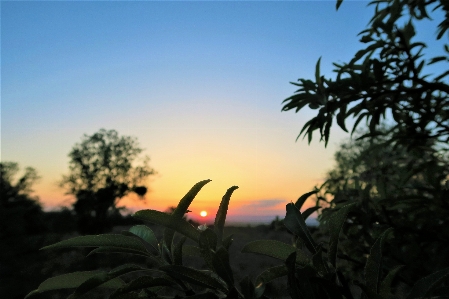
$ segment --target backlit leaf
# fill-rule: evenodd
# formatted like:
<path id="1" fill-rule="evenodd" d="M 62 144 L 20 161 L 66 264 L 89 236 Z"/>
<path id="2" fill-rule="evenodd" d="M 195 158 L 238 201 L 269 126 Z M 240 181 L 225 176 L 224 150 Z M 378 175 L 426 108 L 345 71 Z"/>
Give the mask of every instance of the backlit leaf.
<path id="1" fill-rule="evenodd" d="M 303 240 L 306 246 L 312 254 L 316 254 L 316 245 L 300 212 L 294 204 L 290 203 L 286 205 L 287 212 L 284 220 L 284 224 L 289 231 L 298 236 Z"/>
<path id="2" fill-rule="evenodd" d="M 234 190 L 238 189 L 238 186 L 234 186 L 230 188 L 229 188 L 223 197 L 216 215 L 214 225 L 214 230 L 216 234 L 217 238 L 218 246 L 222 245 L 223 232 L 226 216 L 231 196 L 234 191 Z"/>
<path id="3" fill-rule="evenodd" d="M 330 236 L 328 254 L 328 259 L 331 264 L 335 269 L 336 265 L 336 260 L 339 235 L 345 221 L 348 213 L 352 207 L 354 207 L 355 203 L 351 203 L 341 208 L 337 212 L 333 212 L 329 219 L 328 226 L 329 224 L 329 232 Z"/>

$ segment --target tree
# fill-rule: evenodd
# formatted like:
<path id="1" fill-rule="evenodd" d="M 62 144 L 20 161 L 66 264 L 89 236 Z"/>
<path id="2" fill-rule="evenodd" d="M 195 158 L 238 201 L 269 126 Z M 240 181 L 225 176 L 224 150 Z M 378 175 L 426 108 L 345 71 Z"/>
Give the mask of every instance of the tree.
<path id="1" fill-rule="evenodd" d="M 352 223 L 343 229 L 345 240 L 342 244 L 351 269 L 358 273 L 376 238 L 387 227 L 393 227 L 395 238 L 387 242 L 389 247 L 385 254 L 386 271 L 399 264 L 408 265 L 399 274 L 402 284 L 411 285 L 418 278 L 449 265 L 447 250 L 449 246 L 449 231 L 446 224 L 449 217 L 449 192 L 445 186 L 449 171 L 448 155 L 449 133 L 449 91 L 448 78 L 449 46 L 447 42 L 444 46 L 444 55 L 424 58 L 425 42 L 415 40 L 415 26 L 419 21 L 443 14 L 443 19 L 438 24 L 436 39 L 442 39 L 449 31 L 449 2 L 445 0 L 376 0 L 369 3 L 376 8 L 367 28 L 360 33 L 363 46 L 348 63 L 334 64 L 336 76 L 328 79 L 320 74 L 320 58 L 317 63 L 314 80 L 300 79 L 293 84 L 300 88 L 284 101 L 283 111 L 294 110 L 298 112 L 307 107 L 317 110 L 317 114 L 304 125 L 298 137 L 307 136 L 310 144 L 314 130 L 318 130 L 322 140 L 327 147 L 333 121 L 347 133 L 345 120 L 352 117 L 355 121 L 351 133 L 351 137 L 361 122 L 365 121 L 368 128 L 354 140 L 344 144 L 336 154 L 336 167 L 328 174 L 326 183 L 321 186 L 316 205 L 321 206 L 319 231 L 327 230 L 326 225 L 346 204 L 353 203 L 358 207 L 349 213 L 347 222 Z M 424 72 L 428 65 L 441 64 L 441 73 L 431 75 Z M 337 0 L 337 9 L 343 1 Z"/>
<path id="2" fill-rule="evenodd" d="M 120 137 L 116 131 L 102 129 L 91 136 L 85 135 L 81 143 L 77 143 L 69 154 L 70 160 L 70 174 L 62 177 L 61 186 L 67 189 L 67 193 L 76 196 L 76 201 L 73 205 L 79 219 L 79 229 L 81 233 L 100 233 L 108 228 L 107 222 L 108 214 L 118 212 L 117 204 L 122 198 L 132 192 L 137 193 L 142 199 L 148 190 L 143 184 L 148 176 L 155 174 L 154 170 L 148 166 L 149 160 L 148 156 L 142 157 L 141 164 L 136 165 L 137 160 L 142 152 L 136 138 L 125 136 Z"/>
<path id="3" fill-rule="evenodd" d="M 381 135 L 368 139 L 350 140 L 342 144 L 335 154 L 336 164 L 326 177 L 326 181 L 320 188 L 317 205 L 323 207 L 319 218 L 322 231 L 335 212 L 349 203 L 355 203 L 357 208 L 347 215 L 351 225 L 344 228 L 344 254 L 357 263 L 344 265 L 349 272 L 356 273 L 363 271 L 364 259 L 370 252 L 370 247 L 377 236 L 390 227 L 394 229 L 395 237 L 387 247 L 388 251 L 385 255 L 384 263 L 390 267 L 400 264 L 408 265 L 399 275 L 402 282 L 410 285 L 420 277 L 449 266 L 449 257 L 444 253 L 449 245 L 449 229 L 445 224 L 449 218 L 449 190 L 445 190 L 441 183 L 449 174 L 449 155 L 442 155 L 437 150 L 421 152 L 421 156 L 409 152 L 403 147 L 385 146 L 385 140 L 392 136 Z M 363 136 L 368 130 L 357 132 L 356 136 Z"/>
<path id="4" fill-rule="evenodd" d="M 39 252 L 39 248 L 43 245 L 47 237 L 43 234 L 47 232 L 45 222 L 44 213 L 38 201 L 37 197 L 32 196 L 32 186 L 40 178 L 34 168 L 27 167 L 22 175 L 18 177 L 20 169 L 18 164 L 13 162 L 0 162 L 0 253 L 0 296 L 11 298 L 24 298 L 24 296 L 40 279 L 41 272 L 42 268 L 37 266 L 36 262 L 42 260 L 43 255 Z"/>
<path id="5" fill-rule="evenodd" d="M 346 131 L 345 120 L 350 117 L 357 117 L 352 132 L 364 118 L 369 126 L 370 132 L 366 137 L 374 136 L 381 133 L 376 130 L 384 117 L 391 113 L 394 124 L 391 129 L 394 133 L 391 140 L 416 146 L 427 142 L 449 144 L 449 88 L 448 81 L 449 44 L 444 45 L 445 55 L 424 59 L 423 50 L 427 47 L 424 42 L 412 40 L 416 33 L 414 23 L 424 19 L 430 19 L 429 11 L 445 13 L 445 17 L 437 27 L 437 39 L 441 39 L 449 28 L 449 3 L 444 0 L 376 0 L 369 3 L 377 8 L 368 28 L 360 32 L 361 37 L 360 41 L 368 45 L 356 53 L 349 63 L 338 64 L 334 63 L 336 75 L 334 80 L 320 75 L 320 58 L 316 66 L 315 80 L 299 79 L 297 83 L 291 83 L 299 87 L 295 94 L 284 100 L 283 112 L 294 109 L 298 112 L 307 105 L 312 109 L 319 109 L 317 115 L 307 122 L 303 127 L 300 134 L 307 135 L 310 143 L 314 131 L 319 129 L 321 137 L 327 146 L 331 126 L 334 119 L 341 128 Z M 437 64 L 447 64 L 441 68 L 444 72 L 432 76 L 422 73 L 426 65 Z M 337 9 L 343 1 L 337 0 Z"/>

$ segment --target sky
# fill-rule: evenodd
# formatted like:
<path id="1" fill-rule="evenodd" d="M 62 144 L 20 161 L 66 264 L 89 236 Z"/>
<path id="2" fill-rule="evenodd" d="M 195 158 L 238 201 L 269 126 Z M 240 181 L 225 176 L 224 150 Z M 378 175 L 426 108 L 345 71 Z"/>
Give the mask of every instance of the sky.
<path id="1" fill-rule="evenodd" d="M 199 219 L 199 212 L 205 210 L 210 214 L 201 221 L 211 222 L 226 189 L 234 185 L 239 186 L 231 198 L 228 219 L 233 222 L 269 222 L 276 216 L 285 217 L 285 205 L 322 182 L 327 171 L 332 168 L 334 151 L 349 135 L 337 127 L 332 129 L 330 141 L 326 149 L 316 133 L 311 144 L 301 138 L 295 141 L 304 123 L 315 115 L 313 110 L 281 112 L 283 101 L 297 90 L 289 82 L 302 78 L 314 78 L 315 62 L 321 57 L 321 74 L 331 75 L 332 62 L 347 62 L 361 46 L 356 35 L 364 29 L 373 13 L 366 1 L 345 1 L 337 13 L 334 1 L 258 2 L 196 2 L 96 1 L 75 2 L 55 1 L 15 2 L 1 1 L 1 161 L 17 161 L 21 167 L 32 166 L 42 177 L 33 189 L 46 210 L 69 205 L 75 200 L 57 185 L 68 170 L 70 149 L 86 134 L 91 135 L 102 128 L 117 130 L 120 135 L 136 137 L 157 174 L 148 179 L 149 192 L 143 202 L 131 195 L 120 202 L 132 211 L 149 208 L 163 211 L 176 204 L 197 181 L 212 179 L 200 192 L 190 208 L 192 217 Z M 423 36 L 435 38 L 434 27 Z M 305 207 L 315 204 L 310 200 Z"/>

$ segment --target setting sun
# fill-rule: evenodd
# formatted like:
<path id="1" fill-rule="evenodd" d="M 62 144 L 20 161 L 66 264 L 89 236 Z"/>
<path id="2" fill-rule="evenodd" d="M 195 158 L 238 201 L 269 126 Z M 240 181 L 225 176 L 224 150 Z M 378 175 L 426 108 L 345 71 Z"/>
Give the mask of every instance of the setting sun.
<path id="1" fill-rule="evenodd" d="M 200 214 L 201 217 L 206 217 L 207 216 L 207 212 L 205 211 L 201 211 Z"/>

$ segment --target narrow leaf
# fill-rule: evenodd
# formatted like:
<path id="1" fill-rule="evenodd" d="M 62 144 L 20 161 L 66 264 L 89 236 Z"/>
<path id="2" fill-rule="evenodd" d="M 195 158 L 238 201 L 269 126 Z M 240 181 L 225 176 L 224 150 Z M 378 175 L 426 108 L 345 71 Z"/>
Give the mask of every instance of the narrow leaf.
<path id="1" fill-rule="evenodd" d="M 130 228 L 129 231 L 139 237 L 145 241 L 153 248 L 158 252 L 159 250 L 159 246 L 158 241 L 153 231 L 148 226 L 144 225 L 137 225 Z"/>
<path id="2" fill-rule="evenodd" d="M 292 252 L 287 258 L 285 262 L 286 263 L 286 267 L 288 271 L 287 276 L 288 290 L 292 299 L 300 299 L 304 298 L 303 294 L 301 294 L 296 276 L 296 266 L 295 262 L 296 256 L 296 252 Z"/>
<path id="3" fill-rule="evenodd" d="M 297 207 L 294 204 L 290 203 L 286 205 L 287 212 L 284 220 L 284 224 L 289 231 L 298 236 L 303 240 L 306 246 L 312 254 L 316 254 L 316 244 L 313 239 L 301 214 Z"/>
<path id="4" fill-rule="evenodd" d="M 82 271 L 80 272 L 75 272 L 61 275 L 50 278 L 41 283 L 37 289 L 28 294 L 25 298 L 28 298 L 32 296 L 43 292 L 55 290 L 76 288 L 89 279 L 101 273 L 107 273 L 103 271 Z M 120 287 L 124 284 L 122 280 L 117 278 L 98 286 L 104 288 L 110 288 L 115 289 Z"/>
<path id="5" fill-rule="evenodd" d="M 158 277 L 159 278 L 154 278 L 150 276 L 141 276 L 116 290 L 113 294 L 111 294 L 110 298 L 113 299 L 117 298 L 120 294 L 125 294 L 134 291 L 152 287 L 161 286 L 169 286 L 173 285 L 173 282 L 167 279 Z"/>
<path id="6" fill-rule="evenodd" d="M 129 264 L 127 265 L 123 265 L 112 270 L 107 273 L 103 272 L 96 275 L 88 279 L 78 286 L 74 293 L 68 299 L 74 299 L 88 292 L 105 283 L 122 275 L 132 272 L 146 270 L 148 270 L 136 265 Z"/>
<path id="7" fill-rule="evenodd" d="M 316 211 L 320 209 L 322 207 L 313 207 L 309 208 L 302 213 L 302 216 L 305 221 L 311 214 L 312 214 Z"/>
<path id="8" fill-rule="evenodd" d="M 153 210 L 142 210 L 135 213 L 134 217 L 139 219 L 161 225 L 174 230 L 181 234 L 182 234 L 191 239 L 195 241 L 199 241 L 199 235 L 200 235 L 199 231 L 186 221 L 182 219 L 176 219 L 172 217 L 173 216 L 159 211 Z M 170 244 L 166 244 L 171 247 L 171 242 Z"/>
<path id="9" fill-rule="evenodd" d="M 143 252 L 148 252 L 142 242 L 137 239 L 133 237 L 125 236 L 117 234 L 104 234 L 102 235 L 94 235 L 80 236 L 76 237 L 66 240 L 41 248 L 42 250 L 47 249 L 55 249 L 71 247 L 114 247 L 131 249 Z"/>
<path id="10" fill-rule="evenodd" d="M 229 258 L 229 254 L 227 250 L 222 247 L 220 247 L 213 256 L 213 260 L 212 261 L 215 271 L 227 284 L 230 289 L 234 284 L 234 279 L 232 270 L 230 265 Z"/>
<path id="11" fill-rule="evenodd" d="M 297 251 L 296 262 L 301 265 L 306 265 L 310 264 L 310 260 L 305 253 L 299 250 L 293 246 L 279 241 L 273 240 L 256 240 L 245 245 L 243 249 L 242 248 L 242 253 L 253 253 L 260 254 L 268 256 L 285 261 L 289 255 L 293 252 Z"/>
<path id="12" fill-rule="evenodd" d="M 386 237 L 394 230 L 391 228 L 389 228 L 383 232 L 376 240 L 374 244 L 371 248 L 370 253 L 365 266 L 365 279 L 367 288 L 372 292 L 378 294 L 378 287 L 380 278 L 382 263 L 382 250 Z"/>
<path id="13" fill-rule="evenodd" d="M 182 199 L 181 199 L 171 216 L 174 221 L 182 219 L 187 211 L 191 203 L 195 197 L 202 188 L 205 185 L 212 180 L 204 180 L 195 184 Z M 165 227 L 169 228 L 164 231 L 164 239 L 166 244 L 170 249 L 173 240 L 174 234 L 173 228 L 167 226 Z"/>
<path id="14" fill-rule="evenodd" d="M 300 210 L 307 199 L 312 195 L 317 193 L 318 191 L 319 190 L 314 190 L 316 191 L 313 191 L 306 193 L 299 197 L 297 201 L 295 202 L 295 206 Z"/>
<path id="15" fill-rule="evenodd" d="M 346 219 L 347 215 L 350 210 L 356 203 L 351 203 L 341 208 L 337 212 L 333 212 L 329 220 L 329 231 L 330 237 L 328 253 L 328 259 L 331 264 L 335 269 L 336 266 L 336 261 L 338 242 L 340 232 Z"/>
<path id="16" fill-rule="evenodd" d="M 396 275 L 404 266 L 405 265 L 400 265 L 394 268 L 390 271 L 382 282 L 379 289 L 379 294 L 384 298 L 389 298 L 389 297 L 391 294 L 391 285 L 393 281 L 393 280 L 396 276 Z"/>
<path id="17" fill-rule="evenodd" d="M 267 269 L 257 276 L 255 281 L 256 287 L 257 288 L 261 286 L 261 284 L 265 284 L 273 280 L 287 275 L 288 271 L 286 266 L 284 265 L 280 265 L 278 266 L 272 267 Z"/>
<path id="18" fill-rule="evenodd" d="M 186 238 L 184 235 L 179 242 L 174 246 L 173 253 L 173 260 L 175 265 L 182 265 L 182 255 L 183 245 L 186 240 Z"/>
<path id="19" fill-rule="evenodd" d="M 343 1 L 344 0 L 337 0 L 336 6 L 336 10 L 338 10 Z"/>
<path id="20" fill-rule="evenodd" d="M 218 246 L 222 245 L 223 232 L 226 216 L 229 204 L 230 198 L 234 190 L 238 189 L 238 186 L 231 186 L 233 187 L 229 188 L 223 197 L 216 215 L 214 225 L 214 230 L 217 236 Z"/>
<path id="21" fill-rule="evenodd" d="M 441 283 L 449 279 L 449 268 L 445 268 L 445 269 L 435 272 L 417 281 L 414 285 L 407 299 L 419 298 L 427 295 Z"/>

